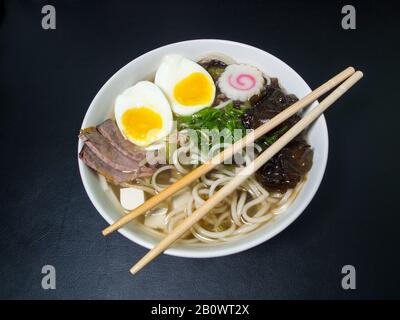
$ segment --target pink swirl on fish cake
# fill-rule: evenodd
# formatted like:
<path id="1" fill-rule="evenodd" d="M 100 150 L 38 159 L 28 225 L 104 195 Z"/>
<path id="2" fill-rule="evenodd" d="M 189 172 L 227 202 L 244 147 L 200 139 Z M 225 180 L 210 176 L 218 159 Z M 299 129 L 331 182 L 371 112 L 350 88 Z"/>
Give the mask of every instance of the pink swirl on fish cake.
<path id="1" fill-rule="evenodd" d="M 256 83 L 256 80 L 254 76 L 250 74 L 245 74 L 241 73 L 243 74 L 239 74 L 233 79 L 231 79 L 235 76 L 233 74 L 229 75 L 228 80 L 229 84 L 234 88 L 238 90 L 245 91 L 249 90 L 255 87 Z"/>

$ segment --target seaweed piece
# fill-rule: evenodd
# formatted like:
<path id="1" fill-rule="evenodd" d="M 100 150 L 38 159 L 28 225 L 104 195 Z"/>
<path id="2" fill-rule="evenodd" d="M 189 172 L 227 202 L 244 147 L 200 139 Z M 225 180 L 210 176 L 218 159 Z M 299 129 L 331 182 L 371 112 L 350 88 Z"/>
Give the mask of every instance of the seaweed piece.
<path id="1" fill-rule="evenodd" d="M 207 61 L 202 62 L 198 63 L 205 68 L 211 76 L 215 82 L 217 81 L 220 76 L 224 71 L 227 66 L 227 64 L 219 60 L 215 59 L 212 59 Z"/>
<path id="2" fill-rule="evenodd" d="M 294 140 L 286 146 L 276 155 L 256 172 L 256 179 L 269 191 L 284 193 L 290 188 L 294 188 L 306 173 L 311 169 L 313 161 L 313 151 L 307 143 L 303 140 Z"/>
<path id="3" fill-rule="evenodd" d="M 290 188 L 294 188 L 301 179 L 310 169 L 312 165 L 313 151 L 304 139 L 304 131 L 291 142 L 281 150 L 270 160 L 265 164 L 256 172 L 256 176 L 259 181 L 267 190 L 284 193 Z M 245 128 L 250 129 L 254 129 L 265 123 L 298 100 L 296 96 L 292 94 L 286 94 L 279 86 L 277 79 L 271 79 L 271 83 L 264 88 L 260 95 L 252 97 L 250 100 L 252 107 L 246 111 L 242 117 L 242 121 Z M 267 148 L 277 140 L 288 130 L 302 118 L 299 114 L 295 114 L 268 133 L 256 141 L 263 149 Z"/>
<path id="4" fill-rule="evenodd" d="M 256 104 L 245 112 L 242 118 L 243 125 L 248 129 L 255 129 L 271 119 L 298 100 L 296 96 L 292 95 L 285 95 L 280 89 L 268 88 L 265 92 L 269 92 L 264 97 L 260 98 Z M 301 119 L 300 115 L 296 114 L 279 125 L 266 135 L 260 138 L 257 142 L 261 147 L 265 148 L 269 146 Z"/>

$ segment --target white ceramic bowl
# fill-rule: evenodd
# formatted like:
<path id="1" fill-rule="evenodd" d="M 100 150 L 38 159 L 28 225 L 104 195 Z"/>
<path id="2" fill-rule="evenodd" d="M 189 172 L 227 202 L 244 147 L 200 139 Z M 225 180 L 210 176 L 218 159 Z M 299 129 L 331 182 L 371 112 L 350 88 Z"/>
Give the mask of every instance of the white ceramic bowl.
<path id="1" fill-rule="evenodd" d="M 81 128 L 98 125 L 109 116 L 116 96 L 126 88 L 145 78 L 154 74 L 163 56 L 172 53 L 180 54 L 190 59 L 195 59 L 209 52 L 218 52 L 233 57 L 236 61 L 256 66 L 270 76 L 278 77 L 281 85 L 290 93 L 296 94 L 300 99 L 311 91 L 306 82 L 289 66 L 274 56 L 260 49 L 240 43 L 222 40 L 191 40 L 167 45 L 151 51 L 133 60 L 121 69 L 109 79 L 96 95 L 87 111 Z M 181 244 L 176 244 L 164 253 L 183 257 L 194 257 L 199 258 L 223 256 L 239 252 L 251 248 L 268 240 L 283 230 L 299 216 L 310 202 L 319 187 L 325 170 L 328 153 L 328 134 L 325 120 L 322 115 L 312 126 L 309 131 L 309 142 L 314 150 L 314 163 L 304 186 L 292 205 L 283 213 L 248 236 L 241 239 L 220 245 L 204 246 L 193 246 Z M 121 208 L 118 201 L 112 197 L 95 173 L 79 160 L 79 169 L 84 186 L 91 201 L 103 218 L 110 224 L 117 220 L 121 215 Z M 151 248 L 158 240 L 132 223 L 118 231 L 125 237 L 147 248 Z M 78 153 L 83 145 L 80 140 L 78 146 Z M 314 103 L 311 107 L 315 107 L 318 103 Z"/>

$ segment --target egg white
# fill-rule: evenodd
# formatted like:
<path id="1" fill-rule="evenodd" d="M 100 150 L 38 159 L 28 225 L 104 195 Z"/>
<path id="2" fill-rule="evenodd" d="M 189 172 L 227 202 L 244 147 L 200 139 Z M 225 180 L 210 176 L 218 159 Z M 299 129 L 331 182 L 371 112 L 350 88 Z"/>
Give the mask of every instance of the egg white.
<path id="1" fill-rule="evenodd" d="M 117 97 L 115 103 L 114 112 L 117 125 L 124 137 L 133 143 L 137 145 L 145 147 L 165 137 L 171 132 L 173 124 L 173 119 L 170 105 L 167 99 L 161 90 L 154 83 L 147 81 L 141 81 L 131 87 L 130 87 Z M 128 136 L 125 134 L 122 122 L 122 116 L 124 112 L 130 109 L 138 108 L 139 107 L 146 107 L 159 114 L 162 120 L 162 127 L 158 134 L 154 137 L 149 137 L 144 140 L 138 140 Z"/>
<path id="2" fill-rule="evenodd" d="M 196 63 L 179 55 L 173 54 L 164 57 L 156 73 L 155 80 L 155 84 L 163 90 L 171 105 L 173 112 L 179 115 L 190 115 L 208 106 L 212 105 L 215 97 L 215 91 L 216 91 L 214 82 L 211 76 L 203 67 Z M 174 89 L 177 83 L 189 76 L 194 72 L 198 72 L 204 74 L 208 80 L 212 88 L 212 92 L 210 100 L 205 103 L 192 106 L 186 106 L 179 103 L 174 96 Z"/>

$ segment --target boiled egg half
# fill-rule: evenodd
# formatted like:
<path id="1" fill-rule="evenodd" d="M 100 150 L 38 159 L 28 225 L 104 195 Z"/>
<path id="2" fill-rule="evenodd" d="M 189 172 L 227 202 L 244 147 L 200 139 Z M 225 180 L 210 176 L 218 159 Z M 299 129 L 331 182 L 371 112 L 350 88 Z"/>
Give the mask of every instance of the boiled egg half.
<path id="1" fill-rule="evenodd" d="M 171 132 L 173 123 L 172 113 L 169 102 L 161 90 L 154 84 L 148 81 L 141 81 L 127 89 L 116 98 L 114 111 L 116 121 L 119 128 L 124 137 L 133 143 L 139 146 L 145 147 L 165 137 Z"/>
<path id="2" fill-rule="evenodd" d="M 216 88 L 213 80 L 209 73 L 200 65 L 179 55 L 173 54 L 164 57 L 156 73 L 155 80 L 155 84 L 160 87 L 168 98 L 174 113 L 178 115 L 190 115 L 202 109 L 211 105 L 214 101 Z"/>

